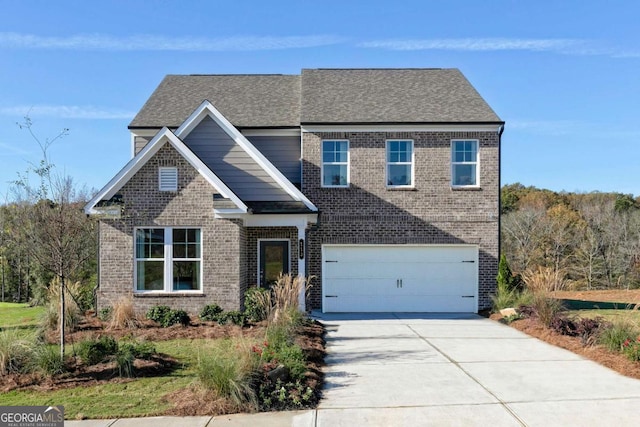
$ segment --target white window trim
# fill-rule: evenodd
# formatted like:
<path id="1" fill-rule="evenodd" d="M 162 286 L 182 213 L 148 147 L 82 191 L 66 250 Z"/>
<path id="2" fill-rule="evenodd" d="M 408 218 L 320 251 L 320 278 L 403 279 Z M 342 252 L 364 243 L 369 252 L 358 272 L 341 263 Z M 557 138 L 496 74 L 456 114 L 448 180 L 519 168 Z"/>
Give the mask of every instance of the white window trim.
<path id="1" fill-rule="evenodd" d="M 180 293 L 199 294 L 203 294 L 203 249 L 202 242 L 204 241 L 202 227 L 177 226 L 173 227 L 145 226 L 134 227 L 133 248 L 134 270 L 133 291 L 137 294 L 175 294 Z M 179 261 L 184 260 L 200 262 L 200 268 L 199 275 L 200 281 L 198 290 L 173 290 L 173 232 L 174 229 L 196 229 L 200 230 L 200 258 L 180 258 L 174 259 Z M 138 258 L 136 253 L 137 247 L 136 236 L 138 230 L 143 230 L 146 229 L 163 229 L 165 234 L 164 249 L 164 256 L 161 260 L 158 258 Z M 139 290 L 137 284 L 138 277 L 137 272 L 138 261 L 147 261 L 164 262 L 164 290 Z"/>
<path id="2" fill-rule="evenodd" d="M 320 146 L 321 166 L 321 188 L 348 188 L 350 185 L 350 143 L 348 139 L 323 139 Z M 346 164 L 347 168 L 347 177 L 345 185 L 324 185 L 324 165 L 343 165 L 345 162 L 324 162 L 324 155 L 323 146 L 325 141 L 346 142 L 347 144 L 347 160 Z"/>
<path id="3" fill-rule="evenodd" d="M 257 255 L 256 260 L 257 258 L 256 275 L 256 281 L 257 287 L 261 287 L 260 284 L 260 265 L 261 261 L 260 254 L 260 250 L 261 242 L 266 241 L 286 241 L 288 246 L 288 260 L 287 258 L 289 272 L 291 273 L 291 260 L 292 256 L 291 249 L 291 240 L 284 238 L 259 238 L 257 241 Z"/>
<path id="4" fill-rule="evenodd" d="M 403 188 L 415 188 L 415 145 L 413 139 L 403 139 L 394 138 L 390 139 L 385 139 L 385 182 L 386 188 L 390 189 Z M 409 162 L 395 162 L 391 163 L 389 160 L 389 142 L 394 141 L 411 142 L 411 162 L 410 160 L 411 170 L 411 180 L 410 184 L 406 185 L 393 185 L 389 184 L 389 165 L 404 165 L 409 164 Z"/>
<path id="5" fill-rule="evenodd" d="M 158 187 L 159 191 L 164 192 L 177 192 L 178 188 L 178 172 L 177 167 L 158 167 Z M 171 187 L 166 187 L 162 184 L 165 184 L 165 180 L 163 178 L 163 172 L 171 172 L 173 176 L 171 177 L 175 179 L 175 183 L 172 183 Z"/>
<path id="6" fill-rule="evenodd" d="M 450 155 L 451 162 L 451 171 L 450 182 L 452 188 L 480 188 L 480 145 L 478 139 L 451 139 L 451 157 Z M 464 142 L 469 141 L 475 142 L 476 146 L 476 162 L 454 162 L 454 148 L 455 142 Z M 456 165 L 476 165 L 475 184 L 471 185 L 454 185 L 453 181 L 454 179 L 454 169 Z"/>

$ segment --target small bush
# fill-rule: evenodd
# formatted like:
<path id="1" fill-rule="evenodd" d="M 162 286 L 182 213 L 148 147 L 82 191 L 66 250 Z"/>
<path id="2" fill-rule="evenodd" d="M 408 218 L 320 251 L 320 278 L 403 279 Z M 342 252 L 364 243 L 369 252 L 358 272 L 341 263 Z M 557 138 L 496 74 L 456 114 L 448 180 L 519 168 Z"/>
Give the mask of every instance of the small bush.
<path id="1" fill-rule="evenodd" d="M 98 318 L 102 321 L 106 322 L 110 320 L 112 315 L 113 309 L 113 307 L 109 306 L 101 308 L 98 312 Z"/>
<path id="2" fill-rule="evenodd" d="M 103 362 L 110 356 L 114 355 L 118 350 L 118 345 L 114 338 L 107 336 L 103 336 L 96 340 L 86 340 L 79 343 L 77 350 L 77 354 L 84 363 L 88 365 L 94 365 Z"/>
<path id="3" fill-rule="evenodd" d="M 256 365 L 249 351 L 244 348 L 244 343 L 239 340 L 226 339 L 215 342 L 214 346 L 202 351 L 198 356 L 197 375 L 204 387 L 217 393 L 218 396 L 228 398 L 240 409 L 256 410 L 257 406 L 256 395 L 252 386 L 254 382 Z"/>
<path id="4" fill-rule="evenodd" d="M 147 318 L 160 324 L 164 321 L 171 309 L 169 306 L 163 305 L 159 305 L 150 308 L 147 312 L 146 315 Z"/>
<path id="5" fill-rule="evenodd" d="M 596 341 L 599 334 L 602 329 L 608 327 L 609 324 L 599 317 L 595 318 L 581 318 L 576 321 L 576 335 L 580 338 L 583 345 L 591 345 Z"/>
<path id="6" fill-rule="evenodd" d="M 629 360 L 636 362 L 640 361 L 640 336 L 634 340 L 626 339 L 622 346 L 622 350 Z"/>
<path id="7" fill-rule="evenodd" d="M 543 293 L 565 289 L 567 285 L 566 275 L 565 271 L 561 269 L 557 270 L 549 267 L 537 266 L 537 269 L 527 269 L 522 275 L 522 279 L 528 289 L 535 293 Z"/>
<path id="8" fill-rule="evenodd" d="M 622 351 L 624 346 L 623 345 L 627 340 L 631 341 L 635 340 L 639 333 L 637 326 L 630 322 L 626 321 L 617 321 L 602 329 L 602 330 L 598 336 L 597 342 L 612 351 Z"/>
<path id="9" fill-rule="evenodd" d="M 564 309 L 561 302 L 556 299 L 547 297 L 544 293 L 540 292 L 534 293 L 532 304 L 539 320 L 545 327 L 550 327 L 551 323 Z"/>
<path id="10" fill-rule="evenodd" d="M 244 326 L 246 323 L 246 317 L 244 313 L 239 311 L 229 311 L 221 313 L 218 317 L 218 323 L 222 325 L 230 323 L 241 326 Z"/>
<path id="11" fill-rule="evenodd" d="M 31 341 L 20 337 L 15 330 L 4 330 L 0 332 L 0 375 L 5 375 L 8 373 L 17 373 L 27 371 L 36 345 Z"/>
<path id="12" fill-rule="evenodd" d="M 108 329 L 136 328 L 138 325 L 138 321 L 136 316 L 131 298 L 123 297 L 114 304 L 110 318 L 110 322 L 108 326 Z"/>
<path id="13" fill-rule="evenodd" d="M 48 375 L 53 375 L 65 372 L 65 368 L 64 361 L 61 359 L 59 351 L 54 347 L 46 345 L 40 345 L 35 348 L 32 361 L 34 369 L 38 370 Z"/>
<path id="14" fill-rule="evenodd" d="M 211 304 L 203 307 L 199 315 L 201 320 L 210 321 L 217 321 L 219 317 L 223 310 L 219 305 L 215 304 Z"/>
<path id="15" fill-rule="evenodd" d="M 254 322 L 266 320 L 269 318 L 272 311 L 271 293 L 270 289 L 255 287 L 250 287 L 245 294 L 245 299 L 244 303 L 245 307 L 245 313 L 248 319 Z"/>
<path id="16" fill-rule="evenodd" d="M 557 315 L 550 321 L 549 328 L 561 335 L 573 336 L 577 336 L 577 327 L 574 321 L 570 318 L 561 315 Z"/>
<path id="17" fill-rule="evenodd" d="M 130 378 L 134 376 L 134 365 L 133 363 L 135 358 L 134 349 L 133 345 L 122 345 L 118 350 L 115 356 L 115 358 L 119 373 L 119 376 L 124 377 Z"/>
<path id="18" fill-rule="evenodd" d="M 147 318 L 156 322 L 162 327 L 168 327 L 176 324 L 180 324 L 184 326 L 188 325 L 190 321 L 188 314 L 183 310 L 174 310 L 167 306 L 160 305 L 150 308 L 146 315 Z"/>
<path id="19" fill-rule="evenodd" d="M 148 360 L 158 353 L 155 347 L 152 342 L 124 341 L 126 342 L 120 342 L 118 346 L 118 351 L 127 351 L 131 353 L 135 358 L 139 359 Z"/>

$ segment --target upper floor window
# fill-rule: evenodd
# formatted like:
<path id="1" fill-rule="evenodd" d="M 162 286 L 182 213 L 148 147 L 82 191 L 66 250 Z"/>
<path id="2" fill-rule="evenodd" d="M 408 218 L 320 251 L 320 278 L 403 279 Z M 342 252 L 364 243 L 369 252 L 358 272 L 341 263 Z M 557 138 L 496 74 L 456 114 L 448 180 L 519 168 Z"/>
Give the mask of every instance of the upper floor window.
<path id="1" fill-rule="evenodd" d="M 413 167 L 414 163 L 413 148 L 413 140 L 386 140 L 387 168 L 386 174 L 388 187 L 411 187 L 414 185 L 413 178 Z"/>
<path id="2" fill-rule="evenodd" d="M 347 187 L 349 184 L 349 140 L 322 140 L 322 187 Z"/>
<path id="3" fill-rule="evenodd" d="M 187 291 L 198 291 L 202 289 L 201 278 L 201 230 L 196 228 L 140 228 L 135 231 L 135 261 L 135 291 L 159 291 L 164 292 Z"/>
<path id="4" fill-rule="evenodd" d="M 452 186 L 457 187 L 474 186 L 478 186 L 478 140 L 452 140 Z"/>
<path id="5" fill-rule="evenodd" d="M 178 172 L 176 167 L 159 167 L 159 191 L 177 191 L 178 183 Z"/>

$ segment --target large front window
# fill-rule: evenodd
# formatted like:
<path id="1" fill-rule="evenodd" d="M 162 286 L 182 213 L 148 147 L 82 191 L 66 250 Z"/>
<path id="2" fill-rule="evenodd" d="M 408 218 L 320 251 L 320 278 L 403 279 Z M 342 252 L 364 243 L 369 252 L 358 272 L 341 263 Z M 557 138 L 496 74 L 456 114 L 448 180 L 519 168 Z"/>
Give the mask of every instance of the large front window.
<path id="1" fill-rule="evenodd" d="M 178 291 L 201 291 L 201 230 L 194 228 L 141 228 L 136 230 L 136 246 L 135 250 L 136 260 L 136 280 L 135 289 L 142 292 L 147 291 L 173 292 Z"/>
<path id="2" fill-rule="evenodd" d="M 452 143 L 452 187 L 478 186 L 478 140 L 454 140 Z"/>
<path id="3" fill-rule="evenodd" d="M 387 187 L 413 187 L 413 140 L 389 140 L 386 142 L 387 154 Z"/>
<path id="4" fill-rule="evenodd" d="M 349 142 L 346 140 L 324 140 L 322 143 L 322 187 L 347 187 L 349 184 Z"/>

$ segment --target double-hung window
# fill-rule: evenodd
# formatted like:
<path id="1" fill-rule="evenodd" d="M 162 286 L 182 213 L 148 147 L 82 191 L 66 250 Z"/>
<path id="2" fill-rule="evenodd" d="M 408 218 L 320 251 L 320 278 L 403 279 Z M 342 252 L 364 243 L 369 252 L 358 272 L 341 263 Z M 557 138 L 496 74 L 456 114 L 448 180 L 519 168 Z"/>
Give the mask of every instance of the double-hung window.
<path id="1" fill-rule="evenodd" d="M 159 292 L 198 291 L 202 290 L 201 271 L 202 266 L 201 235 L 201 230 L 196 228 L 140 228 L 135 230 L 135 255 L 136 261 L 135 270 L 135 290 L 139 292 L 154 291 Z"/>
<path id="2" fill-rule="evenodd" d="M 322 187 L 348 187 L 349 183 L 349 140 L 322 140 Z"/>
<path id="3" fill-rule="evenodd" d="M 452 140 L 452 187 L 471 187 L 479 185 L 478 172 L 479 172 L 478 163 L 478 140 Z"/>
<path id="4" fill-rule="evenodd" d="M 413 187 L 414 183 L 413 178 L 414 165 L 413 144 L 413 140 L 386 140 L 386 154 L 387 166 L 386 171 L 387 187 Z"/>

